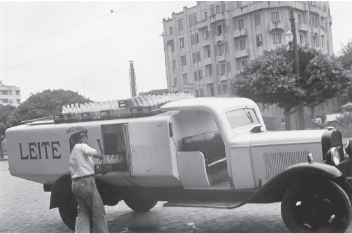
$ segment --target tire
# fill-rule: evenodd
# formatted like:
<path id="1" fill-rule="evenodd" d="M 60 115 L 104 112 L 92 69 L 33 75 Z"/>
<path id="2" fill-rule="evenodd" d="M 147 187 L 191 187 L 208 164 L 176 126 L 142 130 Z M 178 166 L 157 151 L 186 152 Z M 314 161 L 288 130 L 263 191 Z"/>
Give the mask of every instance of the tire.
<path id="1" fill-rule="evenodd" d="M 71 192 L 69 192 L 67 197 L 59 202 L 59 207 L 58 205 L 60 215 L 65 225 L 73 231 L 75 230 L 75 223 L 77 215 L 77 206 L 78 204 L 76 199 L 73 193 Z"/>
<path id="2" fill-rule="evenodd" d="M 297 182 L 287 189 L 283 197 L 281 205 L 281 210 L 283 221 L 290 232 L 336 232 L 343 233 L 348 227 L 350 222 L 351 210 L 351 204 L 347 195 L 343 189 L 333 181 L 325 180 L 321 181 L 303 181 Z"/>
<path id="3" fill-rule="evenodd" d="M 124 201 L 128 207 L 137 212 L 146 212 L 153 208 L 157 203 L 158 201 L 154 200 L 150 193 L 145 190 L 137 189 L 133 189 L 125 196 Z"/>

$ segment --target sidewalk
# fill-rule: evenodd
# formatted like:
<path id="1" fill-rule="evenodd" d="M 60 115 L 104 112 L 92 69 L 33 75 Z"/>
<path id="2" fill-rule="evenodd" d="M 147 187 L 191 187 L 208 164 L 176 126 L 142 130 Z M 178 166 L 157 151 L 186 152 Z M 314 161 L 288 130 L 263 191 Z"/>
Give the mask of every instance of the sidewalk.
<path id="1" fill-rule="evenodd" d="M 7 161 L 8 160 L 8 156 L 4 156 L 4 158 L 0 158 L 0 161 Z"/>

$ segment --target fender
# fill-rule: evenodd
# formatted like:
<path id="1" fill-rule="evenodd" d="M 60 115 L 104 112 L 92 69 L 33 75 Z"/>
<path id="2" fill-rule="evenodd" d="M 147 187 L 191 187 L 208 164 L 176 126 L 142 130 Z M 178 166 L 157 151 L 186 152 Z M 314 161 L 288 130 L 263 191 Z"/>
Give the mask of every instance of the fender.
<path id="1" fill-rule="evenodd" d="M 57 208 L 60 200 L 66 198 L 72 193 L 71 186 L 72 182 L 71 178 L 71 174 L 66 174 L 57 179 L 53 186 L 50 199 L 50 204 L 49 209 Z M 118 187 L 107 184 L 96 177 L 96 185 L 101 197 L 104 204 L 105 205 L 113 206 L 118 204 L 119 201 L 123 199 L 123 195 L 122 194 L 118 189 Z"/>
<path id="2" fill-rule="evenodd" d="M 287 168 L 282 172 L 277 175 L 266 183 L 256 192 L 250 197 L 243 202 L 243 204 L 248 203 L 265 203 L 280 202 L 285 192 L 294 182 L 298 181 L 302 181 L 303 184 L 305 180 L 317 179 L 318 180 L 324 179 L 331 180 L 337 183 L 346 193 L 350 198 L 350 201 L 352 197 L 351 194 L 352 190 L 340 171 L 335 167 L 328 165 L 320 163 L 299 163 L 301 164 L 296 164 Z"/>

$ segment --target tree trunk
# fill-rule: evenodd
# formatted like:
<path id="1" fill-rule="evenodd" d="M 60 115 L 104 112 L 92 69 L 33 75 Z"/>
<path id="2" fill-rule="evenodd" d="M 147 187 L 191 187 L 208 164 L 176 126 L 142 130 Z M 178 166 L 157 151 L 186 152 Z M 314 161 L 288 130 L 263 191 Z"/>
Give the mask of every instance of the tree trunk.
<path id="1" fill-rule="evenodd" d="M 312 122 L 314 120 L 315 122 L 314 111 L 314 106 L 311 106 L 311 116 Z"/>
<path id="2" fill-rule="evenodd" d="M 2 143 L 5 138 L 0 138 L 0 158 L 4 158 L 3 151 Z"/>
<path id="3" fill-rule="evenodd" d="M 285 109 L 284 113 L 285 117 L 285 130 L 291 130 L 291 118 L 290 120 L 291 114 L 290 109 L 288 110 Z"/>
<path id="4" fill-rule="evenodd" d="M 305 130 L 304 114 L 303 102 L 300 98 L 299 103 L 297 107 L 298 114 L 299 126 L 299 130 Z"/>

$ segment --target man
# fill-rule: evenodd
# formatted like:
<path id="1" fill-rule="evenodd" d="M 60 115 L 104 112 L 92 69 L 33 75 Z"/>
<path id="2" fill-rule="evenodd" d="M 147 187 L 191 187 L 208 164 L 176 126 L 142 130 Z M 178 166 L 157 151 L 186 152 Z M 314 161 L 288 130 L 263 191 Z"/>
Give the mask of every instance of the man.
<path id="1" fill-rule="evenodd" d="M 92 215 L 93 227 L 95 232 L 104 233 L 108 232 L 105 209 L 102 200 L 95 184 L 94 169 L 94 164 L 93 157 L 102 159 L 103 155 L 96 150 L 87 145 L 88 138 L 87 131 L 81 131 L 76 138 L 76 143 L 72 150 L 70 157 L 70 167 L 72 182 L 72 191 L 77 199 L 78 205 L 77 209 L 78 213 L 76 220 L 75 229 L 76 233 L 90 233 L 90 214 Z"/>

